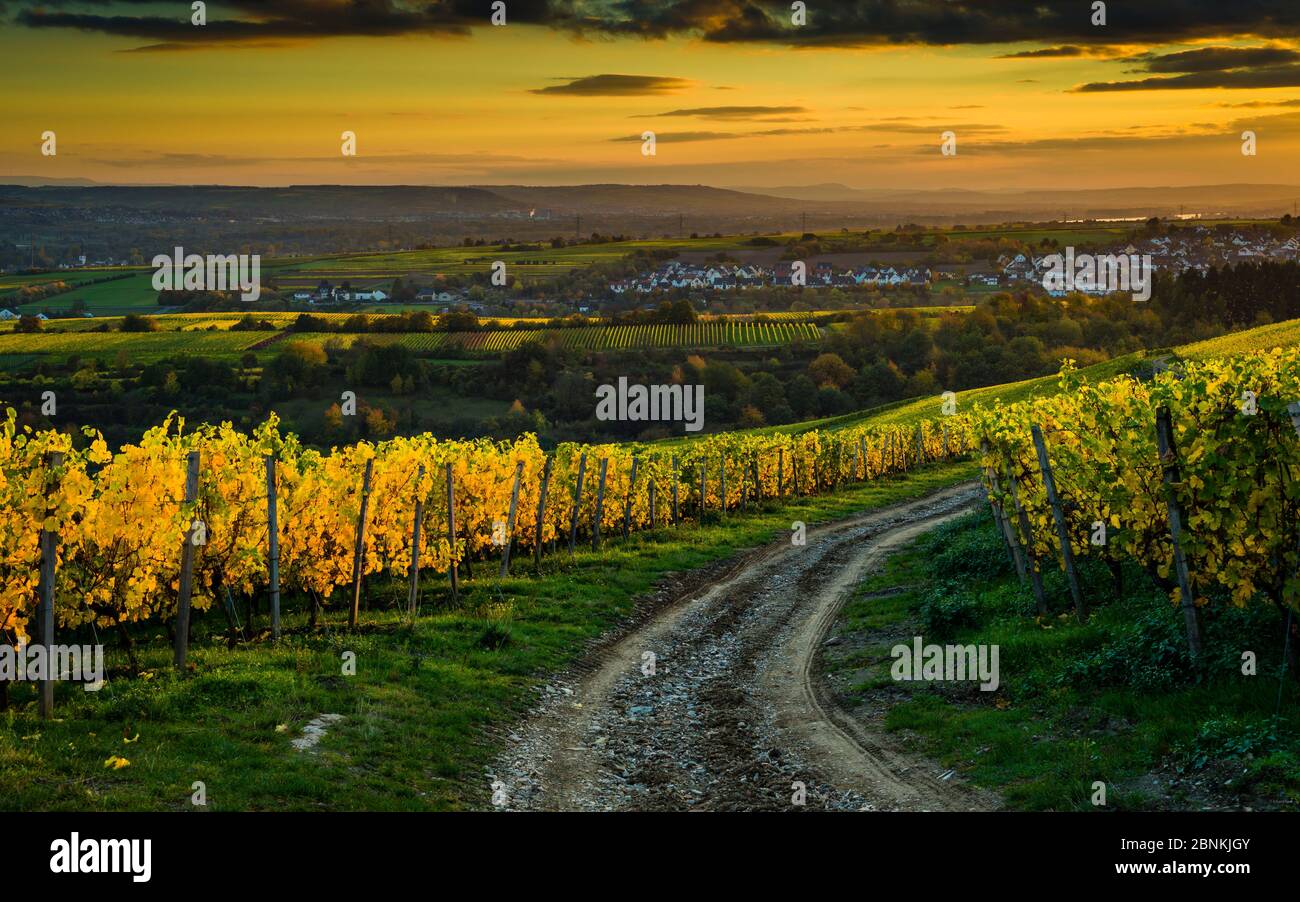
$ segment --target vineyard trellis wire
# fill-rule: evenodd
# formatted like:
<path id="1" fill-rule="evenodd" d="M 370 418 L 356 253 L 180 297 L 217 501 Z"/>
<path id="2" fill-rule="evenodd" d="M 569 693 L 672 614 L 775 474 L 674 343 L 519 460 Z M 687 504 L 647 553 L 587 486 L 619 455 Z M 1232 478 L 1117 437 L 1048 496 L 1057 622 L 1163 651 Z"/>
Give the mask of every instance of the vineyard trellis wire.
<path id="1" fill-rule="evenodd" d="M 1068 364 L 1062 370 L 1059 394 L 989 409 L 977 405 L 970 414 L 981 455 L 981 473 L 990 504 L 1013 557 L 1022 556 L 1042 611 L 1042 564 L 1053 559 L 1071 578 L 1073 557 L 1100 559 L 1121 580 L 1120 562 L 1128 559 L 1140 565 L 1183 611 L 1189 652 L 1193 660 L 1201 654 L 1199 611 L 1218 597 L 1241 608 L 1261 597 L 1292 612 L 1300 605 L 1300 484 L 1296 480 L 1300 449 L 1300 351 L 1288 348 L 1178 365 L 1145 381 L 1127 375 L 1093 385 Z M 1289 618 L 1284 657 L 1291 656 Z"/>
<path id="2" fill-rule="evenodd" d="M 226 424 L 190 427 L 175 414 L 114 454 L 92 428 L 76 443 L 69 434 L 20 428 L 11 409 L 0 429 L 0 502 L 7 526 L 0 533 L 1 628 L 18 643 L 29 641 L 31 622 L 41 608 L 42 564 L 50 573 L 50 620 L 63 630 L 89 624 L 126 633 L 128 625 L 206 610 L 234 592 L 248 598 L 267 590 L 278 635 L 280 593 L 287 590 L 312 599 L 312 616 L 346 587 L 354 626 L 365 577 L 385 571 L 412 581 L 407 607 L 413 608 L 419 573 L 447 574 L 455 591 L 458 566 L 500 555 L 514 544 L 532 550 L 539 562 L 546 546 L 629 533 L 650 528 L 682 526 L 685 511 L 726 513 L 759 501 L 834 491 L 848 481 L 865 481 L 972 450 L 968 418 L 948 416 L 942 424 L 860 426 L 790 435 L 722 434 L 692 439 L 679 447 L 562 444 L 548 454 L 531 434 L 512 441 L 444 441 L 425 434 L 320 451 L 302 446 L 295 434 L 282 433 L 274 415 L 248 435 Z M 672 498 L 670 518 L 653 512 L 655 497 Z M 183 662 L 188 630 L 176 630 L 177 662 Z M 596 463 L 602 476 L 598 486 L 590 475 Z M 231 620 L 232 636 L 243 627 Z"/>

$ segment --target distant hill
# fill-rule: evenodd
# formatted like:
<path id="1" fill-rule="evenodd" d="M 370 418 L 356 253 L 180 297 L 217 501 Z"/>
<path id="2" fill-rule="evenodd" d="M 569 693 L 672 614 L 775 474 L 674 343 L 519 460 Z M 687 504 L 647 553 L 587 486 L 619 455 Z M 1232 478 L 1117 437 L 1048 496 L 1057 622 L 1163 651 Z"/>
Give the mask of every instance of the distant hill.
<path id="1" fill-rule="evenodd" d="M 1018 191 L 924 190 L 881 188 L 858 189 L 835 183 L 736 190 L 817 203 L 833 200 L 873 215 L 896 215 L 902 221 L 940 216 L 991 219 L 1058 219 L 1064 214 L 1070 219 L 1159 215 L 1166 218 L 1179 212 L 1270 217 L 1289 211 L 1300 198 L 1300 186 L 1279 184 L 1230 184 L 1181 187 L 1149 187 Z"/>
<path id="2" fill-rule="evenodd" d="M 701 185 L 642 185 L 595 184 L 563 187 L 501 186 L 481 186 L 483 190 L 490 191 L 530 208 L 542 208 L 566 212 L 613 213 L 657 213 L 666 215 L 679 212 L 684 214 L 699 213 L 721 216 L 740 216 L 785 213 L 799 209 L 799 205 L 789 199 Z M 839 208 L 847 205 L 833 204 Z"/>
<path id="3" fill-rule="evenodd" d="M 90 179 L 80 178 L 53 178 L 37 176 L 0 176 L 0 185 L 39 186 L 53 185 L 72 186 L 91 186 L 101 184 Z"/>
<path id="4" fill-rule="evenodd" d="M 276 188 L 225 186 L 107 186 L 74 187 L 52 186 L 0 188 L 0 203 L 54 205 L 94 208 L 116 207 L 149 212 L 198 216 L 269 219 L 296 218 L 357 219 L 387 219 L 455 213 L 474 215 L 502 213 L 519 205 L 488 190 L 465 187 L 296 185 Z"/>
<path id="5" fill-rule="evenodd" d="M 565 186 L 487 185 L 469 186 L 365 186 L 297 185 L 285 187 L 197 186 L 118 186 L 83 184 L 84 180 L 48 180 L 49 184 L 26 186 L 7 184 L 27 177 L 0 178 L 0 207 L 73 207 L 87 209 L 115 208 L 184 217 L 277 220 L 311 219 L 387 221 L 505 217 L 591 215 L 609 220 L 685 215 L 759 228 L 779 222 L 786 228 L 804 212 L 824 227 L 826 218 L 885 224 L 913 221 L 935 224 L 1118 217 L 1173 216 L 1184 212 L 1271 218 L 1290 211 L 1300 197 L 1300 185 L 1257 184 L 1022 191 L 918 190 L 890 188 L 855 188 L 833 183 L 738 190 L 701 185 L 646 185 L 600 184 Z"/>

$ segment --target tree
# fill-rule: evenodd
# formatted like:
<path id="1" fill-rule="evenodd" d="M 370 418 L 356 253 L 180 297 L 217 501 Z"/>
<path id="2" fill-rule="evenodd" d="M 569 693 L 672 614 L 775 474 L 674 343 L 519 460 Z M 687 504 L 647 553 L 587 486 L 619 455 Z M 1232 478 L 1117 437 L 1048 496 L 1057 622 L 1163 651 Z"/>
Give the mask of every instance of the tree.
<path id="1" fill-rule="evenodd" d="M 743 428 L 754 428 L 764 426 L 767 422 L 762 413 L 759 409 L 752 405 L 746 405 L 741 409 L 740 420 L 740 426 Z"/>
<path id="2" fill-rule="evenodd" d="M 828 387 L 838 389 L 850 383 L 856 374 L 837 353 L 824 353 L 817 357 L 808 367 L 809 376 L 818 387 Z"/>
<path id="3" fill-rule="evenodd" d="M 140 333 L 145 332 L 155 332 L 159 329 L 157 322 L 153 317 L 136 314 L 128 314 L 123 317 L 120 328 L 122 332 Z"/>

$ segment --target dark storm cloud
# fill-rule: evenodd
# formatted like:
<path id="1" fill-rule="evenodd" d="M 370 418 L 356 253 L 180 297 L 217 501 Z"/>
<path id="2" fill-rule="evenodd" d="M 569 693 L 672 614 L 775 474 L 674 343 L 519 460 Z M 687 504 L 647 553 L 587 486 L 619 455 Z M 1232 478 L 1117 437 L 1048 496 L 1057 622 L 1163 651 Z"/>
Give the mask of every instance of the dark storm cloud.
<path id="1" fill-rule="evenodd" d="M 1207 47 L 1164 54 L 1147 53 L 1126 60 L 1142 64 L 1137 71 L 1154 75 L 1138 79 L 1083 84 L 1074 90 L 1081 92 L 1222 88 L 1243 89 L 1299 86 L 1300 82 L 1300 52 L 1289 48 L 1267 46 L 1263 47 Z"/>
<path id="2" fill-rule="evenodd" d="M 1124 81 L 1087 83 L 1073 90 L 1084 93 L 1147 90 L 1208 89 L 1213 88 L 1236 89 L 1251 89 L 1285 87 L 1300 87 L 1300 65 L 1293 65 L 1256 69 L 1199 72 L 1170 77 L 1156 77 Z"/>
<path id="3" fill-rule="evenodd" d="M 1144 71 L 1155 73 L 1193 73 L 1255 67 L 1273 66 L 1300 61 L 1300 52 L 1288 48 L 1276 47 L 1207 47 L 1161 55 L 1145 55 L 1133 59 L 1143 62 Z"/>
<path id="4" fill-rule="evenodd" d="M 788 0 L 508 0 L 508 23 L 541 25 L 571 33 L 652 38 L 687 35 L 721 43 L 775 43 L 796 46 L 859 46 L 905 44 L 956 45 L 966 44 L 1043 43 L 1055 49 L 1239 35 L 1284 38 L 1300 35 L 1300 3 L 1290 0 L 1144 0 L 1140 3 L 1110 3 L 1106 27 L 1092 26 L 1090 4 L 1079 0 L 908 0 L 843 0 L 809 3 L 806 26 L 794 27 Z M 189 4 L 178 4 L 175 16 L 159 15 L 159 4 L 127 0 L 32 0 L 10 4 L 16 22 L 33 28 L 78 29 L 173 44 L 265 39 L 420 34 L 463 34 L 488 23 L 492 5 L 486 0 L 236 0 L 211 5 L 206 28 L 189 25 Z"/>
<path id="5" fill-rule="evenodd" d="M 1091 24 L 1091 4 L 1074 0 L 979 0 L 909 0 L 844 0 L 834 3 L 809 3 L 806 26 L 793 26 L 788 0 L 609 0 L 572 5 L 589 13 L 597 7 L 604 11 L 595 22 L 589 14 L 584 21 L 589 29 L 656 37 L 688 32 L 716 42 L 770 42 L 806 46 L 914 44 L 946 45 L 1033 42 L 1086 47 L 1111 44 L 1168 42 L 1187 38 L 1245 34 L 1287 38 L 1300 33 L 1300 5 L 1291 0 L 1145 0 L 1141 3 L 1109 4 L 1107 26 L 1097 27 Z M 574 16 L 568 24 L 575 28 L 582 17 Z"/>
<path id="6" fill-rule="evenodd" d="M 1077 57 L 1085 55 L 1085 49 L 1076 45 L 1049 47 L 1006 54 L 998 57 L 1002 59 L 1023 59 L 1046 58 Z"/>

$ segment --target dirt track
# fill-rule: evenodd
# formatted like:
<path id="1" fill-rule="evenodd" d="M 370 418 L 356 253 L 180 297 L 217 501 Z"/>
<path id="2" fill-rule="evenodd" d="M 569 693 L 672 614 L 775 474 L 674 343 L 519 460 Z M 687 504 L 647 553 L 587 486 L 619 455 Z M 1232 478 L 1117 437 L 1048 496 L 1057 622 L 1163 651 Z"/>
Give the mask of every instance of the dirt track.
<path id="1" fill-rule="evenodd" d="M 808 810 L 967 810 L 997 807 L 995 798 L 963 784 L 933 763 L 901 751 L 892 737 L 856 721 L 832 704 L 816 673 L 819 651 L 849 590 L 888 554 L 916 536 L 969 509 L 979 496 L 975 485 L 966 483 L 921 499 L 808 530 L 806 546 L 794 547 L 787 538 L 750 554 L 664 603 L 643 623 L 594 654 L 580 673 L 547 686 L 544 702 L 513 734 L 491 777 L 504 785 L 506 810 L 791 810 L 796 781 L 805 785 Z M 654 655 L 654 673 L 647 675 L 647 651 Z"/>

